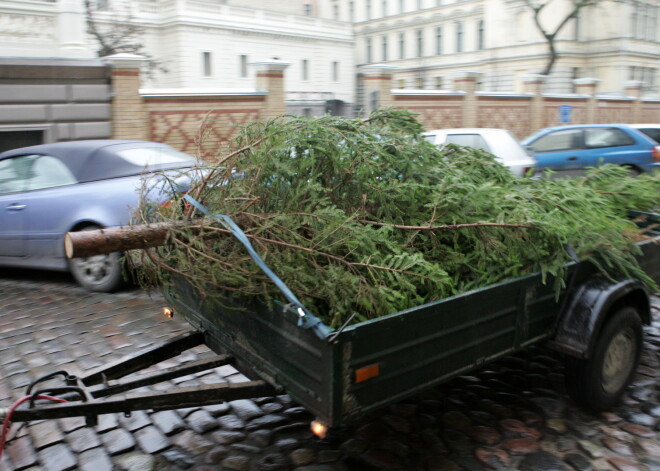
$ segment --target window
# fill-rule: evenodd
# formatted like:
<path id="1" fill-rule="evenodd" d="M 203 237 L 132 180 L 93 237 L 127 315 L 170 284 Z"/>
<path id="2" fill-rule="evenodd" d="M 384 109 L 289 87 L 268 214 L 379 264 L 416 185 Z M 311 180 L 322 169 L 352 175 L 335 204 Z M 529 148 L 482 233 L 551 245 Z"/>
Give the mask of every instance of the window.
<path id="1" fill-rule="evenodd" d="M 423 57 L 424 53 L 423 34 L 423 30 L 419 28 L 416 32 L 417 44 L 417 57 Z"/>
<path id="2" fill-rule="evenodd" d="M 477 28 L 477 48 L 480 50 L 484 49 L 484 20 L 482 19 L 478 21 Z"/>
<path id="3" fill-rule="evenodd" d="M 660 143 L 660 128 L 636 128 L 657 142 Z"/>
<path id="4" fill-rule="evenodd" d="M 339 20 L 340 18 L 339 6 L 340 5 L 337 4 L 333 5 L 333 19 L 335 20 Z"/>
<path id="5" fill-rule="evenodd" d="M 405 79 L 398 79 L 397 82 L 397 87 L 400 89 L 405 89 Z"/>
<path id="6" fill-rule="evenodd" d="M 399 37 L 399 59 L 404 59 L 405 57 L 405 34 L 400 32 Z"/>
<path id="7" fill-rule="evenodd" d="M 582 148 L 582 131 L 579 129 L 574 129 L 570 130 L 562 130 L 551 133 L 541 137 L 532 143 L 531 146 L 534 152 L 550 152 L 565 151 L 573 149 L 578 149 Z"/>
<path id="8" fill-rule="evenodd" d="M 438 76 L 434 78 L 434 85 L 435 89 L 442 89 L 443 87 L 443 77 Z"/>
<path id="9" fill-rule="evenodd" d="M 248 75 L 248 66 L 247 68 L 248 62 L 248 56 L 246 55 L 240 55 L 239 58 L 240 78 L 246 78 Z"/>
<path id="10" fill-rule="evenodd" d="M 388 12 L 387 14 L 388 9 L 387 0 L 382 0 L 382 15 L 383 17 L 387 16 Z"/>
<path id="11" fill-rule="evenodd" d="M 655 90 L 655 83 L 656 69 L 651 67 L 631 66 L 629 76 L 630 80 L 634 80 L 642 82 L 641 88 L 645 91 L 651 90 Z"/>
<path id="12" fill-rule="evenodd" d="M 96 9 L 99 11 L 108 11 L 109 9 L 109 0 L 97 0 L 96 3 Z"/>
<path id="13" fill-rule="evenodd" d="M 482 149 L 486 151 L 491 152 L 491 151 L 488 145 L 481 135 L 477 134 L 449 134 L 446 138 L 445 143 L 449 144 L 453 144 L 461 146 L 467 146 L 475 148 Z"/>
<path id="14" fill-rule="evenodd" d="M 367 20 L 371 19 L 372 11 L 372 5 L 371 0 L 366 0 L 366 18 Z"/>
<path id="15" fill-rule="evenodd" d="M 423 77 L 419 77 L 415 79 L 416 88 L 419 89 L 424 89 L 424 79 Z"/>
<path id="16" fill-rule="evenodd" d="M 387 35 L 383 35 L 382 40 L 382 60 L 387 62 L 388 58 L 388 39 Z"/>
<path id="17" fill-rule="evenodd" d="M 309 61 L 305 59 L 303 59 L 301 64 L 302 70 L 302 80 L 306 81 L 309 80 Z"/>
<path id="18" fill-rule="evenodd" d="M 77 183 L 77 181 L 67 166 L 61 161 L 55 157 L 44 155 L 28 155 L 0 161 L 0 194 L 4 194 L 23 191 L 31 191 L 69 185 Z"/>
<path id="19" fill-rule="evenodd" d="M 366 62 L 371 64 L 372 60 L 372 38 L 367 38 L 366 41 Z"/>
<path id="20" fill-rule="evenodd" d="M 331 65 L 332 75 L 332 81 L 336 82 L 339 81 L 339 64 L 337 61 L 333 61 Z"/>
<path id="21" fill-rule="evenodd" d="M 307 3 L 305 4 L 303 4 L 303 14 L 306 16 L 311 16 L 312 12 L 312 5 Z"/>
<path id="22" fill-rule="evenodd" d="M 455 23 L 456 37 L 456 52 L 463 52 L 463 25 L 460 21 Z"/>
<path id="23" fill-rule="evenodd" d="M 635 142 L 629 135 L 620 129 L 612 128 L 585 128 L 585 147 L 588 148 L 613 147 L 620 146 L 633 145 Z"/>
<path id="24" fill-rule="evenodd" d="M 405 12 L 405 0 L 399 0 L 399 13 L 401 13 Z"/>
<path id="25" fill-rule="evenodd" d="M 442 36 L 443 32 L 442 31 L 442 27 L 436 27 L 436 32 L 435 30 L 436 36 L 436 55 L 441 55 L 442 53 L 442 42 L 443 38 Z"/>
<path id="26" fill-rule="evenodd" d="M 202 73 L 203 77 L 211 77 L 212 73 L 212 71 L 211 52 L 206 51 L 202 52 Z"/>
<path id="27" fill-rule="evenodd" d="M 351 1 L 349 3 L 349 20 L 350 22 L 354 22 L 355 20 L 355 16 L 354 3 L 355 2 Z"/>

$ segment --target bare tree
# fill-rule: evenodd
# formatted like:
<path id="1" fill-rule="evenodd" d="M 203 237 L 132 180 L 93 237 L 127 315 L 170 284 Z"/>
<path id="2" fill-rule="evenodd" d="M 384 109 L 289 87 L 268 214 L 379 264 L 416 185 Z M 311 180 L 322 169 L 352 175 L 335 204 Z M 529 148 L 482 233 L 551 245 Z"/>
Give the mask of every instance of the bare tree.
<path id="1" fill-rule="evenodd" d="M 541 74 L 549 76 L 559 55 L 556 48 L 556 38 L 565 26 L 573 19 L 577 20 L 579 14 L 582 9 L 597 4 L 600 0 L 570 0 L 571 5 L 571 9 L 569 13 L 565 15 L 553 29 L 546 29 L 541 22 L 541 15 L 543 11 L 553 0 L 538 1 L 534 0 L 524 0 L 526 5 L 532 10 L 535 25 L 548 43 L 549 53 L 545 68 Z"/>
<path id="2" fill-rule="evenodd" d="M 123 17 L 114 16 L 109 22 L 100 22 L 96 17 L 96 4 L 91 0 L 84 0 L 85 7 L 87 28 L 88 33 L 95 38 L 99 45 L 97 52 L 98 58 L 120 53 L 129 53 L 143 56 L 147 58 L 148 73 L 151 74 L 157 70 L 166 74 L 167 70 L 160 61 L 153 58 L 145 49 L 142 39 L 145 33 L 145 29 L 135 22 L 133 17 L 129 10 Z"/>

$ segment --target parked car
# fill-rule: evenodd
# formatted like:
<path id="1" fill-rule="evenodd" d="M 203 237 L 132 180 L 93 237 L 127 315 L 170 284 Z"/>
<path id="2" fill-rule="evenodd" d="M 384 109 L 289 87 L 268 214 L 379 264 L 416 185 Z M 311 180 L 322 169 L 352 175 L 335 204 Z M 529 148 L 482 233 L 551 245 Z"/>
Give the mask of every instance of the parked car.
<path id="1" fill-rule="evenodd" d="M 630 124 L 631 127 L 640 131 L 648 136 L 658 143 L 660 143 L 660 124 L 643 123 L 645 124 Z"/>
<path id="2" fill-rule="evenodd" d="M 438 146 L 442 146 L 449 143 L 483 149 L 493 154 L 503 165 L 507 166 L 514 175 L 519 176 L 527 175 L 536 168 L 536 160 L 516 139 L 508 130 L 492 128 L 456 128 L 454 129 L 440 129 L 427 131 L 423 134 L 428 141 Z"/>
<path id="3" fill-rule="evenodd" d="M 66 232 L 124 225 L 130 222 L 132 212 L 138 205 L 140 196 L 145 188 L 149 187 L 145 197 L 157 204 L 164 203 L 177 191 L 186 191 L 189 187 L 192 169 L 198 168 L 196 159 L 162 143 L 119 140 L 90 140 L 29 146 L 0 153 L 0 266 L 33 268 L 69 271 L 79 284 L 93 291 L 108 292 L 117 289 L 123 282 L 121 254 L 117 253 L 67 261 L 64 252 L 64 236 Z"/>
<path id="4" fill-rule="evenodd" d="M 570 125 L 543 129 L 523 140 L 522 144 L 528 146 L 534 151 L 539 169 L 549 169 L 560 172 L 569 172 L 608 163 L 624 166 L 636 174 L 660 169 L 660 145 L 645 134 L 625 124 L 594 124 L 590 125 Z"/>

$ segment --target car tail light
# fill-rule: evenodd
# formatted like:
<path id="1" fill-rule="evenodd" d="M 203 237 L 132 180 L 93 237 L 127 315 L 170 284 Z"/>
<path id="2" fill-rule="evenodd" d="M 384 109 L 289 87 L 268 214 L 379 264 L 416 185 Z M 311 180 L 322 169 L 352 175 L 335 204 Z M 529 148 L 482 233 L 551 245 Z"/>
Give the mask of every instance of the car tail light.
<path id="1" fill-rule="evenodd" d="M 660 162 L 660 146 L 654 146 L 652 149 L 652 155 L 653 161 L 658 162 Z"/>

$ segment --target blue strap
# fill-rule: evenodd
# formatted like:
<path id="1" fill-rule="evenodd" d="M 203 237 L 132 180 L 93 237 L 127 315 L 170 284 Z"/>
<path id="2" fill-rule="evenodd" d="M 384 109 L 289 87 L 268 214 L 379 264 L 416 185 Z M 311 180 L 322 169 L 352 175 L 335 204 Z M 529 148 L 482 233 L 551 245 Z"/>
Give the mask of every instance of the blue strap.
<path id="1" fill-rule="evenodd" d="M 212 214 L 201 204 L 189 195 L 183 197 L 197 209 L 204 214 L 211 217 L 217 221 L 243 244 L 247 250 L 249 254 L 266 275 L 273 281 L 290 303 L 289 308 L 293 307 L 298 316 L 298 326 L 308 329 L 312 328 L 315 333 L 319 338 L 325 339 L 331 330 L 318 318 L 309 312 L 301 303 L 290 289 L 268 266 L 259 255 L 252 245 L 245 233 L 241 230 L 229 216 L 221 214 Z"/>

